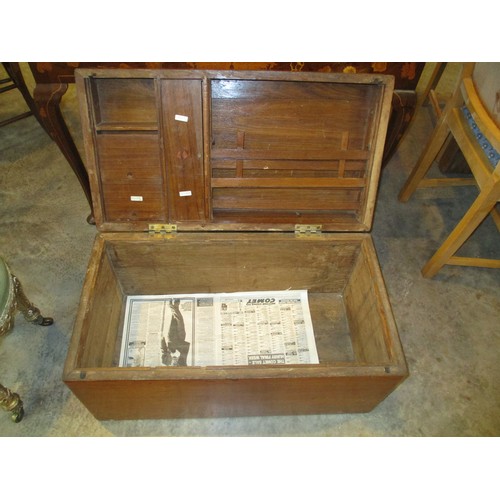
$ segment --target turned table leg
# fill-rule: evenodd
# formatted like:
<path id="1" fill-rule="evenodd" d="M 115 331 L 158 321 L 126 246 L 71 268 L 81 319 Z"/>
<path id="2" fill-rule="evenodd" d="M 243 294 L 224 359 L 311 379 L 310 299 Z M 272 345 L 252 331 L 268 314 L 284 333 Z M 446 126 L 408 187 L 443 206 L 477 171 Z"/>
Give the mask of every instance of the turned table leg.
<path id="1" fill-rule="evenodd" d="M 85 167 L 71 135 L 67 127 L 61 112 L 60 105 L 61 100 L 68 88 L 68 84 L 61 83 L 37 84 L 34 90 L 34 101 L 38 111 L 38 115 L 43 123 L 45 129 L 56 143 L 72 168 L 80 183 L 91 209 L 91 213 L 87 219 L 88 223 L 94 223 L 94 218 L 92 210 L 92 202 L 89 179 Z"/>

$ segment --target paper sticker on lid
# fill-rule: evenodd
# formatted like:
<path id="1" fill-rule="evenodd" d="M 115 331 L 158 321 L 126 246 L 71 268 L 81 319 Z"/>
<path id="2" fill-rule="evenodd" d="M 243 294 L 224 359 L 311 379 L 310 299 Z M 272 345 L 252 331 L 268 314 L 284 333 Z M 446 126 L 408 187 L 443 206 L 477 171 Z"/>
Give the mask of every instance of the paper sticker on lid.
<path id="1" fill-rule="evenodd" d="M 184 122 L 188 122 L 188 116 L 177 114 L 175 116 L 175 120 L 178 121 Z"/>

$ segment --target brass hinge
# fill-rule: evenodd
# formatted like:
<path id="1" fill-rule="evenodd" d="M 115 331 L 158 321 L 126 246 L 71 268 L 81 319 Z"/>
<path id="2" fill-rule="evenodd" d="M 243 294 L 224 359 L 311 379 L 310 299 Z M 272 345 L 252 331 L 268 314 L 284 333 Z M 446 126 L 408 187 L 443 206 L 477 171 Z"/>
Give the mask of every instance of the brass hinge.
<path id="1" fill-rule="evenodd" d="M 308 236 L 317 235 L 322 233 L 322 225 L 320 224 L 296 224 L 295 227 L 295 234 L 298 236 Z"/>
<path id="2" fill-rule="evenodd" d="M 172 235 L 172 234 L 177 232 L 177 225 L 175 224 L 149 224 L 148 229 L 149 234 L 156 235 Z"/>

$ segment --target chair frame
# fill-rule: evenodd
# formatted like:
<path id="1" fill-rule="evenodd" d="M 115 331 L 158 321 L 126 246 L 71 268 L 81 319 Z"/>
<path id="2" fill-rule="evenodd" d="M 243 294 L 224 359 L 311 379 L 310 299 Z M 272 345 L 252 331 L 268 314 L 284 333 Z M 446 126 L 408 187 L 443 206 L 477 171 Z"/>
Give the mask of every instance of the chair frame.
<path id="1" fill-rule="evenodd" d="M 500 162 L 493 168 L 473 134 L 460 108 L 464 105 L 468 108 L 480 130 L 497 151 L 500 151 L 500 130 L 483 105 L 475 87 L 473 79 L 474 63 L 465 63 L 459 83 L 440 116 L 428 142 L 415 166 L 399 194 L 399 201 L 407 202 L 417 188 L 448 186 L 460 186 L 474 184 L 479 188 L 479 195 L 454 229 L 422 269 L 423 277 L 433 278 L 445 264 L 493 268 L 500 268 L 500 260 L 455 256 L 455 254 L 481 223 L 487 215 L 491 214 L 500 232 L 500 215 L 495 206 L 500 199 Z M 448 178 L 438 179 L 426 178 L 428 171 L 450 135 L 455 139 L 471 170 L 474 178 Z"/>

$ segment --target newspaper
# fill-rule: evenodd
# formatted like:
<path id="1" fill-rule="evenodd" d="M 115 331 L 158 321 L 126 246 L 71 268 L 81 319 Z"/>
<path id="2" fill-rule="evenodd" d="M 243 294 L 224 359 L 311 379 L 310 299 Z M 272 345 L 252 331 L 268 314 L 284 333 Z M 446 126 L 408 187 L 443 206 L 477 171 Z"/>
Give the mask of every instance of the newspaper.
<path id="1" fill-rule="evenodd" d="M 127 367 L 246 365 L 281 364 L 306 364 L 319 363 L 306 290 L 281 291 L 149 296 L 129 296 L 127 300 L 120 358 L 120 366 Z"/>

